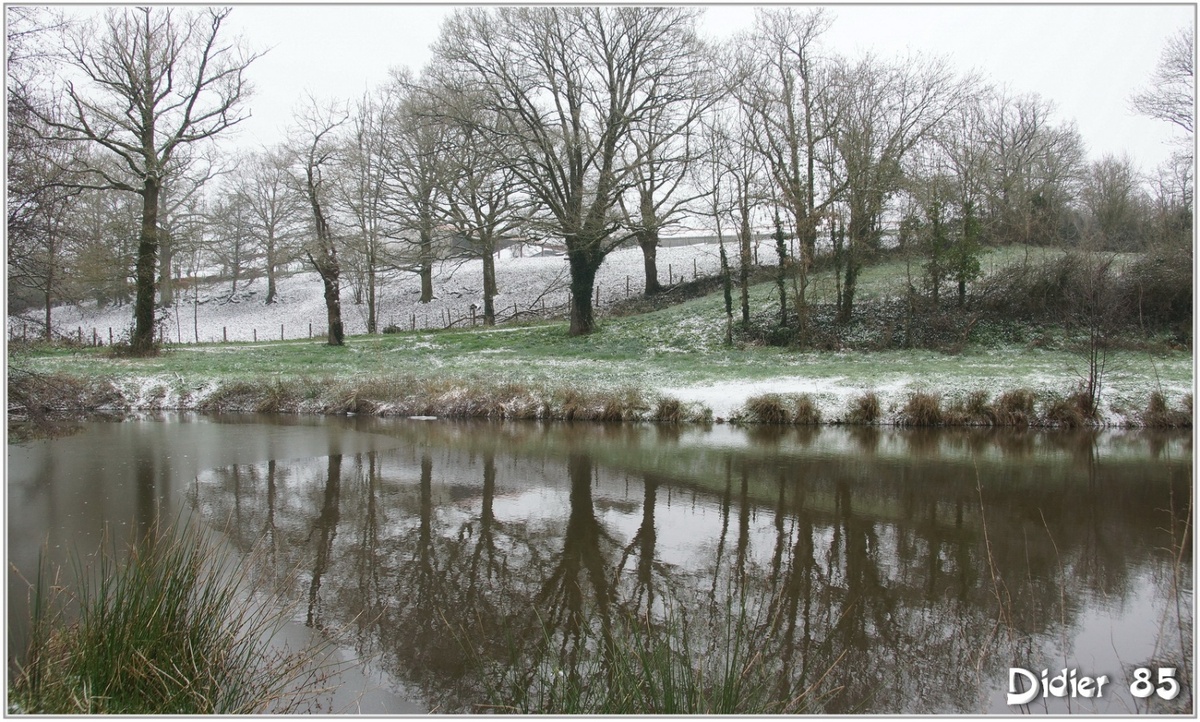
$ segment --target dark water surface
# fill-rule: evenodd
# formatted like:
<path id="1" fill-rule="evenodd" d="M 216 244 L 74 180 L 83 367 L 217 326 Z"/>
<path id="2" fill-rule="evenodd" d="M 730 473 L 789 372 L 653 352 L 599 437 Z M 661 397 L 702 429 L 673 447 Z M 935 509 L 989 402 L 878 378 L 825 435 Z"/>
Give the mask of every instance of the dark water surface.
<path id="1" fill-rule="evenodd" d="M 324 710 L 407 713 L 480 711 L 490 685 L 543 672 L 572 674 L 602 655 L 622 619 L 641 619 L 648 629 L 687 629 L 699 664 L 720 651 L 720 631 L 741 624 L 752 651 L 762 657 L 779 698 L 804 697 L 806 710 L 828 713 L 1128 713 L 1190 711 L 1192 704 L 1192 449 L 1189 435 L 1134 432 L 905 431 L 870 429 L 705 429 L 599 424 L 475 423 L 357 418 L 174 415 L 115 423 L 92 423 L 68 438 L 10 445 L 8 463 L 9 643 L 19 648 L 28 577 L 42 550 L 53 560 L 97 548 L 106 527 L 118 536 L 191 511 L 254 564 L 264 583 L 282 584 L 295 607 L 290 633 L 299 637 L 316 630 L 339 639 L 346 657 L 362 660 Z M 1038 699 L 1024 709 L 1005 705 L 1010 668 L 1110 678 L 1100 698 Z M 1183 692 L 1171 701 L 1133 698 L 1129 688 L 1137 668 L 1176 668 Z"/>

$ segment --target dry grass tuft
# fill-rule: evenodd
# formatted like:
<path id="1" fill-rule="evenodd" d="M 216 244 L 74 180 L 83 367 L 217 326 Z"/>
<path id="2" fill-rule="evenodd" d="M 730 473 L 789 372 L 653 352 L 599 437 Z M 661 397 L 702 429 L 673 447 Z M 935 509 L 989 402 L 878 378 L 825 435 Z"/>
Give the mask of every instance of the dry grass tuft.
<path id="1" fill-rule="evenodd" d="M 670 424 L 676 424 L 681 423 L 684 419 L 683 405 L 679 400 L 673 397 L 664 396 L 659 398 L 656 403 L 652 418 L 655 422 Z"/>
<path id="2" fill-rule="evenodd" d="M 815 425 L 820 424 L 822 420 L 820 411 L 813 397 L 809 394 L 802 394 L 795 399 L 794 406 L 793 423 L 800 425 Z"/>
<path id="3" fill-rule="evenodd" d="M 791 417 L 781 396 L 777 394 L 765 394 L 747 399 L 743 420 L 748 423 L 771 424 L 785 424 L 790 423 Z"/>
<path id="4" fill-rule="evenodd" d="M 997 400 L 995 411 L 995 423 L 999 426 L 1009 426 L 1026 427 L 1035 421 L 1035 398 L 1033 392 L 1028 389 L 1017 389 L 1003 392 Z"/>
<path id="5" fill-rule="evenodd" d="M 846 419 L 847 423 L 854 424 L 864 424 L 868 425 L 877 423 L 881 416 L 881 407 L 878 397 L 874 392 L 868 391 L 858 397 L 851 403 L 851 407 Z"/>
<path id="6" fill-rule="evenodd" d="M 943 424 L 943 414 L 941 408 L 939 396 L 925 392 L 914 392 L 909 397 L 899 416 L 898 424 L 904 426 L 937 426 Z"/>
<path id="7" fill-rule="evenodd" d="M 1173 409 L 1169 407 L 1165 396 L 1160 390 L 1151 393 L 1146 409 L 1141 414 L 1141 423 L 1147 428 L 1188 428 L 1192 427 L 1191 404 L 1191 397 L 1190 393 L 1184 400 L 1184 409 Z"/>

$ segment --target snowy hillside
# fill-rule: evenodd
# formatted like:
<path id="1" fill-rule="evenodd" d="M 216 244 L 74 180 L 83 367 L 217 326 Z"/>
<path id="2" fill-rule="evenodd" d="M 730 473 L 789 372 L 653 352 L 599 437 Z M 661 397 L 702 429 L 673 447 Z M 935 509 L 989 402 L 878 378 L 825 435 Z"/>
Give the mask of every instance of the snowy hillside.
<path id="1" fill-rule="evenodd" d="M 325 334 L 326 316 L 322 284 L 316 273 L 310 270 L 277 279 L 277 302 L 266 306 L 266 279 L 239 282 L 234 294 L 228 281 L 178 293 L 175 307 L 160 311 L 167 343 L 268 340 L 284 338 L 303 338 Z M 445 263 L 435 268 L 433 302 L 419 304 L 420 284 L 417 274 L 403 273 L 384 281 L 379 296 L 379 328 L 394 324 L 404 328 L 444 328 L 449 321 L 460 327 L 470 323 L 472 303 L 482 323 L 482 261 L 474 260 L 463 263 Z M 499 322 L 511 319 L 515 309 L 522 319 L 534 316 L 566 318 L 569 278 L 565 256 L 514 257 L 506 250 L 496 262 L 498 294 L 494 301 Z M 132 323 L 132 306 L 99 308 L 93 303 L 55 308 L 53 318 L 57 331 L 73 335 L 81 331 L 86 341 L 95 335 L 107 344 L 110 329 L 119 340 Z M 600 310 L 616 301 L 639 294 L 644 285 L 643 255 L 639 248 L 624 248 L 609 254 L 597 277 Z M 659 249 L 658 260 L 660 282 L 692 279 L 694 274 L 711 275 L 719 270 L 718 249 L 714 244 Z M 366 333 L 367 305 L 356 304 L 349 276 L 343 273 L 341 293 L 345 329 L 348 335 Z M 19 337 L 26 325 L 31 336 L 39 333 L 42 311 L 9 318 L 9 335 Z"/>

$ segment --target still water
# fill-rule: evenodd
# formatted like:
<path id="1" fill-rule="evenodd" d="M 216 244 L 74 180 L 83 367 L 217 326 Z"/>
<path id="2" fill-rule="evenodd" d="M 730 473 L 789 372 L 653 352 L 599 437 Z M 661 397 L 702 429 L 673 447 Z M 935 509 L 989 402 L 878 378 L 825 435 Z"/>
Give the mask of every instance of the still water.
<path id="1" fill-rule="evenodd" d="M 187 513 L 218 533 L 293 604 L 292 634 L 326 634 L 357 664 L 319 711 L 380 713 L 479 712 L 553 675 L 588 673 L 620 634 L 621 620 L 638 620 L 643 635 L 686 633 L 697 669 L 718 660 L 736 628 L 780 699 L 802 699 L 804 711 L 827 713 L 1180 713 L 1192 710 L 1192 447 L 1189 435 L 1136 432 L 1033 432 L 953 430 L 667 428 L 641 425 L 477 423 L 361 418 L 172 415 L 86 425 L 74 435 L 8 447 L 9 647 L 19 646 L 27 577 L 42 552 L 54 560 L 98 547 L 106 528 L 118 535 Z M 1109 679 L 1100 697 L 1039 697 L 1025 707 L 1008 707 L 1005 697 L 1012 667 Z M 1135 669 L 1175 668 L 1183 693 L 1170 701 L 1130 694 Z"/>

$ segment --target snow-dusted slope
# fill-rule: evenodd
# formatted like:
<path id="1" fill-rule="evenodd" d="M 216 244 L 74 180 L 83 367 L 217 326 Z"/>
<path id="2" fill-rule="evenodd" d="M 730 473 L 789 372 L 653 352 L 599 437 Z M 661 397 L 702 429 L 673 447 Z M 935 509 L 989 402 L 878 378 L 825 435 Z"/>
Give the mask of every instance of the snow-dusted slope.
<path id="1" fill-rule="evenodd" d="M 277 303 L 265 305 L 266 281 L 263 277 L 241 282 L 233 294 L 229 282 L 200 287 L 197 299 L 190 289 L 177 293 L 177 306 L 164 310 L 163 328 L 168 342 L 182 343 L 279 339 L 282 332 L 285 338 L 302 338 L 325 333 L 326 314 L 321 281 L 314 271 L 309 270 L 277 279 Z M 393 323 L 407 330 L 415 322 L 417 327 L 444 328 L 448 319 L 461 325 L 470 321 L 472 303 L 482 318 L 482 263 L 478 260 L 461 263 L 444 263 L 435 268 L 434 301 L 419 304 L 420 279 L 413 273 L 399 273 L 383 282 L 378 301 L 379 328 Z M 498 295 L 493 302 L 500 320 L 511 318 L 515 307 L 523 316 L 532 311 L 539 314 L 565 316 L 568 290 L 567 258 L 560 256 L 514 257 L 506 250 L 496 264 Z M 93 329 L 106 344 L 110 328 L 117 339 L 125 335 L 132 322 L 132 306 L 98 308 L 94 303 L 56 308 L 52 317 L 59 332 L 74 334 L 81 328 L 85 339 L 92 338 Z M 596 280 L 601 307 L 640 292 L 644 285 L 643 257 L 639 248 L 616 250 L 606 259 Z M 718 272 L 718 248 L 712 244 L 659 249 L 658 256 L 660 282 L 667 282 L 669 273 L 675 281 Z M 366 331 L 367 305 L 357 303 L 349 274 L 342 274 L 343 323 L 347 334 L 360 334 Z M 9 319 L 10 334 L 19 336 L 26 324 L 31 335 L 40 333 L 33 320 L 43 318 L 41 311 Z"/>

